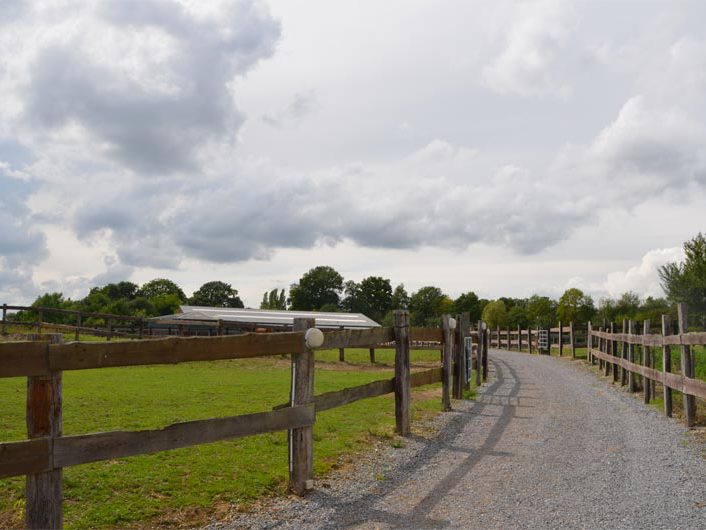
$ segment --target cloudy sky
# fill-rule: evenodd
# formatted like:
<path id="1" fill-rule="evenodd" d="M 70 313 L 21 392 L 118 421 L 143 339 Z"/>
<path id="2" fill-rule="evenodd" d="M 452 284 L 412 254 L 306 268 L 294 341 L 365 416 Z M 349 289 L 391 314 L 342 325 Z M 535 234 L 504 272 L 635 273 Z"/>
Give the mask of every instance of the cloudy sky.
<path id="1" fill-rule="evenodd" d="M 83 296 L 90 285 L 126 279 L 140 283 L 155 277 L 173 278 L 189 293 L 208 280 L 232 282 L 250 306 L 257 306 L 264 290 L 289 285 L 314 265 L 330 264 L 351 280 L 380 274 L 413 290 L 433 283 L 453 296 L 470 289 L 485 297 L 558 294 L 575 285 L 598 297 L 634 290 L 643 295 L 661 295 L 655 268 L 681 256 L 681 243 L 706 227 L 706 3 L 701 1 L 361 1 L 44 1 L 0 0 L 0 302 L 28 302 L 41 292 L 59 290 L 72 297 Z"/>

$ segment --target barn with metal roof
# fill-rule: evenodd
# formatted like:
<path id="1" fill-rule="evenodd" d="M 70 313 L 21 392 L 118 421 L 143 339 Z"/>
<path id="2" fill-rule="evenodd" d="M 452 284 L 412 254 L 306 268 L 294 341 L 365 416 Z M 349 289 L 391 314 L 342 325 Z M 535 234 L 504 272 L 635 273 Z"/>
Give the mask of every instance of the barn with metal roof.
<path id="1" fill-rule="evenodd" d="M 180 313 L 151 318 L 149 324 L 151 334 L 208 335 L 230 334 L 251 331 L 287 331 L 292 329 L 294 318 L 314 318 L 319 329 L 362 329 L 380 327 L 379 323 L 360 313 L 297 311 L 188 306 L 180 306 Z"/>

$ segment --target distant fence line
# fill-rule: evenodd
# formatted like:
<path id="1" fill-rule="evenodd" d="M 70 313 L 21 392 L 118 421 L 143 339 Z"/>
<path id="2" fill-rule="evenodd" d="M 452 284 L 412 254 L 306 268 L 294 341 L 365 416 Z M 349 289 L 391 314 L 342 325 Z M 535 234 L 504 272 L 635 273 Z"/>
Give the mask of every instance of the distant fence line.
<path id="1" fill-rule="evenodd" d="M 451 411 L 451 398 L 461 399 L 470 387 L 472 368 L 478 385 L 488 374 L 488 335 L 481 322 L 472 333 L 468 314 L 461 315 L 455 320 L 444 314 L 442 328 L 417 328 L 409 326 L 409 313 L 405 310 L 394 311 L 394 325 L 390 327 L 325 332 L 320 343 L 309 342 L 308 331 L 315 327 L 315 319 L 295 318 L 292 332 L 259 333 L 214 337 L 178 337 L 120 342 L 64 342 L 60 334 L 52 335 L 50 341 L 0 342 L 0 377 L 27 377 L 27 440 L 0 443 L 0 478 L 19 475 L 27 476 L 25 519 L 27 528 L 62 528 L 62 469 L 67 466 L 162 451 L 239 437 L 283 430 L 289 431 L 290 490 L 300 495 L 313 486 L 313 427 L 317 413 L 364 399 L 394 393 L 396 432 L 403 436 L 410 436 L 410 401 L 412 387 L 442 382 L 441 409 Z M 250 358 L 272 355 L 290 355 L 292 376 L 289 403 L 274 410 L 230 417 L 176 423 L 156 430 L 106 432 L 62 437 L 62 371 L 112 367 Z M 380 344 L 395 345 L 395 377 L 314 396 L 314 350 L 337 348 L 372 348 Z M 441 349 L 440 366 L 418 372 L 410 371 L 410 352 L 413 343 L 434 343 Z"/>

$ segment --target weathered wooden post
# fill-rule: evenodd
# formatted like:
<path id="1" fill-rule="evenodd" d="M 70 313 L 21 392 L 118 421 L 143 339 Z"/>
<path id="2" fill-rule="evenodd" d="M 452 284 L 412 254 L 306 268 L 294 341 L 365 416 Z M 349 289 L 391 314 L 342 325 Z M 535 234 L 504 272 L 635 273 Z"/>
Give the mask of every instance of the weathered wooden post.
<path id="1" fill-rule="evenodd" d="M 672 389 L 665 384 L 663 385 L 664 405 L 665 416 L 672 417 Z M 663 372 L 666 374 L 671 372 L 671 345 L 662 345 Z M 662 336 L 664 337 L 670 333 L 670 324 L 667 315 L 662 315 L 661 319 L 662 321 Z"/>
<path id="2" fill-rule="evenodd" d="M 375 364 L 376 360 L 375 359 L 375 348 L 369 348 L 370 363 L 373 364 Z"/>
<path id="3" fill-rule="evenodd" d="M 112 318 L 108 318 L 107 321 L 107 341 L 111 341 L 112 340 L 113 330 L 113 322 Z M 183 336 L 183 325 L 179 324 L 179 334 Z"/>
<path id="4" fill-rule="evenodd" d="M 569 335 L 571 355 L 574 360 L 576 357 L 576 344 L 575 333 L 574 322 L 570 320 L 569 327 Z"/>
<path id="5" fill-rule="evenodd" d="M 442 350 L 442 411 L 451 411 L 452 370 L 453 340 L 453 332 L 450 321 L 451 319 L 450 315 L 444 314 L 442 317 L 443 349 Z"/>
<path id="6" fill-rule="evenodd" d="M 484 329 L 484 325 L 481 319 L 478 322 L 478 346 L 476 355 L 475 372 L 475 382 L 476 386 L 481 386 L 481 380 L 482 362 L 483 352 L 486 347 L 486 337 L 487 333 Z"/>
<path id="7" fill-rule="evenodd" d="M 470 390 L 470 380 L 468 377 L 468 365 L 472 351 L 466 357 L 466 349 L 465 347 L 466 339 L 470 334 L 470 313 L 466 312 L 459 314 L 457 320 L 456 332 L 457 346 L 459 354 L 458 395 L 458 399 L 463 399 L 464 390 Z"/>
<path id="8" fill-rule="evenodd" d="M 649 404 L 651 397 L 651 381 L 648 377 L 643 377 L 643 385 L 644 403 Z M 651 352 L 649 347 L 643 343 L 642 347 L 643 351 L 643 367 L 650 367 L 650 358 Z M 650 320 L 646 318 L 643 322 L 643 336 L 649 334 L 650 330 Z"/>
<path id="9" fill-rule="evenodd" d="M 561 357 L 563 353 L 563 331 L 562 322 L 560 319 L 558 322 L 559 326 L 558 347 L 559 353 L 559 357 Z"/>
<path id="10" fill-rule="evenodd" d="M 138 335 L 139 339 L 143 339 L 144 331 L 144 321 L 142 317 L 141 317 L 138 322 L 138 327 L 139 325 L 138 331 Z M 210 335 L 210 330 L 209 333 Z"/>
<path id="11" fill-rule="evenodd" d="M 501 341 L 501 337 L 500 326 L 497 326 L 497 331 L 496 329 L 497 337 L 497 348 L 500 349 L 502 348 Z"/>
<path id="12" fill-rule="evenodd" d="M 692 356 L 691 346 L 681 344 L 681 371 L 683 377 L 694 378 L 694 364 Z M 696 408 L 695 397 L 684 392 L 683 396 L 685 419 L 686 424 L 689 428 L 695 424 Z M 685 303 L 678 303 L 678 314 L 679 334 L 682 335 L 688 333 L 688 327 L 687 308 Z"/>
<path id="13" fill-rule="evenodd" d="M 628 346 L 627 342 L 623 340 L 621 344 L 621 357 L 623 360 L 627 360 L 628 350 Z M 621 367 L 621 386 L 627 385 L 628 377 L 628 372 L 625 367 Z M 628 321 L 625 319 L 623 319 L 622 330 L 623 335 L 627 334 L 628 330 Z"/>
<path id="14" fill-rule="evenodd" d="M 613 360 L 617 362 L 618 354 L 618 342 L 615 340 L 611 340 L 611 352 L 613 356 Z M 619 372 L 620 374 L 618 363 L 614 363 L 612 368 L 613 382 L 619 382 Z M 616 326 L 615 322 L 610 322 L 610 330 L 611 334 L 616 334 Z"/>
<path id="15" fill-rule="evenodd" d="M 598 340 L 597 349 L 600 353 L 604 351 L 603 344 L 604 339 L 602 337 L 598 336 Z M 599 373 L 603 370 L 603 359 L 599 357 L 598 363 L 598 367 Z M 599 327 L 598 331 L 601 333 L 604 331 L 604 327 Z"/>
<path id="16" fill-rule="evenodd" d="M 629 369 L 628 374 L 628 392 L 635 392 L 637 389 L 635 375 L 633 371 Z M 635 346 L 632 342 L 628 344 L 628 362 L 634 362 Z M 635 322 L 632 320 L 628 320 L 628 333 L 631 340 L 633 339 L 635 328 Z"/>
<path id="17" fill-rule="evenodd" d="M 532 342 L 531 329 L 528 325 L 527 331 L 527 335 L 528 353 L 531 354 L 532 352 Z"/>
<path id="18" fill-rule="evenodd" d="M 47 437 L 51 439 L 50 447 L 54 446 L 52 440 L 62 435 L 62 372 L 58 371 L 46 376 L 31 376 L 27 378 L 27 432 L 30 439 Z M 63 469 L 58 469 L 26 476 L 25 526 L 29 529 L 62 529 Z M 49 337 L 49 342 L 56 343 L 64 342 L 61 334 L 53 334 L 43 337 L 37 336 L 36 340 Z"/>
<path id="19" fill-rule="evenodd" d="M 395 310 L 393 314 L 393 322 L 394 326 L 396 350 L 395 355 L 395 405 L 396 427 L 397 433 L 403 436 L 408 436 L 410 433 L 410 403 L 411 393 L 410 370 L 410 354 L 409 317 L 409 312 L 406 310 Z"/>
<path id="20" fill-rule="evenodd" d="M 488 360 L 490 345 L 489 343 L 483 348 L 483 352 L 481 360 L 482 378 L 483 382 L 487 381 L 488 371 Z"/>
<path id="21" fill-rule="evenodd" d="M 3 304 L 2 313 L 2 334 L 6 334 L 7 311 L 7 304 L 5 303 Z"/>
<path id="22" fill-rule="evenodd" d="M 313 426 L 308 426 L 289 430 L 290 466 L 290 488 L 296 495 L 302 495 L 309 489 L 313 488 Z M 314 352 L 308 349 L 303 352 L 293 354 L 291 364 L 292 376 L 290 402 L 291 407 L 313 403 L 314 391 Z M 306 332 L 307 329 L 315 327 L 315 320 L 311 318 L 293 318 L 293 331 Z"/>
<path id="23" fill-rule="evenodd" d="M 593 339 L 592 332 L 592 325 L 591 321 L 587 321 L 587 359 L 591 365 L 595 365 L 595 360 L 592 351 L 593 344 L 592 339 Z"/>
<path id="24" fill-rule="evenodd" d="M 345 348 L 341 347 L 340 349 L 339 347 L 339 362 L 344 362 L 345 360 Z M 342 326 L 339 327 L 340 330 L 344 330 L 344 327 Z"/>
<path id="25" fill-rule="evenodd" d="M 604 350 L 608 355 L 612 355 L 612 341 L 608 339 L 605 339 L 604 346 L 605 346 Z M 607 377 L 610 373 L 611 369 L 613 365 L 607 359 L 604 365 L 604 375 Z M 610 327 L 605 331 L 610 333 Z"/>
<path id="26" fill-rule="evenodd" d="M 519 324 L 517 327 L 518 344 L 517 347 L 517 351 L 520 352 L 522 351 L 522 342 L 521 327 Z"/>
<path id="27" fill-rule="evenodd" d="M 82 323 L 82 317 L 81 313 L 78 313 L 77 316 L 76 320 L 75 335 L 75 341 L 79 341 L 80 339 L 80 330 Z"/>
<path id="28" fill-rule="evenodd" d="M 41 309 L 39 309 L 37 313 L 38 317 L 38 322 L 36 323 L 37 333 L 41 334 L 42 325 L 43 317 L 43 313 Z"/>

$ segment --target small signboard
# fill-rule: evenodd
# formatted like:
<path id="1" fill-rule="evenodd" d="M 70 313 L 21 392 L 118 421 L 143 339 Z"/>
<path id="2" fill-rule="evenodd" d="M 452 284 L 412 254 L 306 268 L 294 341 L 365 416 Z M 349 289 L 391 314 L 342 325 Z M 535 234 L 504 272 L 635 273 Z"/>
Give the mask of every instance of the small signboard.
<path id="1" fill-rule="evenodd" d="M 549 331 L 545 329 L 540 329 L 538 337 L 538 348 L 545 351 L 549 350 Z"/>

